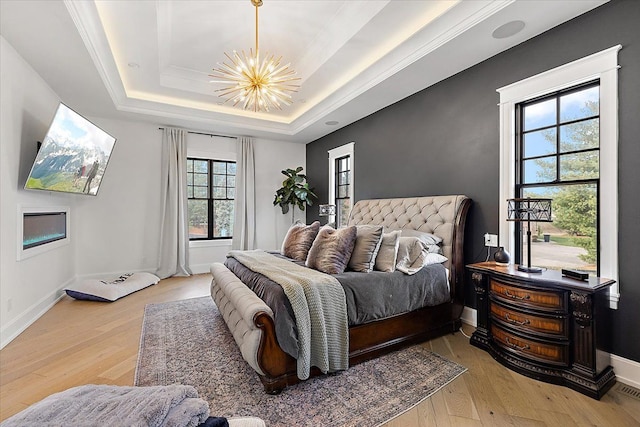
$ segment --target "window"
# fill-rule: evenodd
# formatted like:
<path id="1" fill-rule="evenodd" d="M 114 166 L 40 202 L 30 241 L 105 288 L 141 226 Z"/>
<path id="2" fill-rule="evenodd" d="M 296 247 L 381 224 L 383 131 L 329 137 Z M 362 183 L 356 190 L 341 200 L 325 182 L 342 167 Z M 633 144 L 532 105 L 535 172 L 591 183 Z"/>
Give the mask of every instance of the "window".
<path id="1" fill-rule="evenodd" d="M 515 223 L 506 221 L 508 199 L 520 195 L 540 195 L 539 191 L 558 193 L 571 189 L 587 205 L 584 212 L 598 212 L 595 218 L 583 214 L 584 222 L 591 221 L 588 227 L 591 231 L 595 222 L 595 236 L 584 245 L 595 245 L 595 268 L 600 276 L 616 280 L 609 292 L 610 308 L 616 308 L 619 297 L 617 238 L 618 232 L 617 150 L 617 73 L 618 65 L 617 54 L 622 46 L 618 45 L 613 47 L 499 89 L 500 97 L 500 175 L 499 237 L 505 247 L 522 259 L 521 234 L 516 234 Z M 589 111 L 589 103 L 583 102 L 582 109 L 563 108 L 577 98 L 591 96 L 590 104 L 598 92 L 598 112 Z M 577 138 L 581 133 L 596 132 L 596 127 L 599 132 L 598 138 Z M 575 166 L 593 164 L 598 161 L 598 169 Z M 557 218 L 561 208 L 556 200 L 554 217 Z M 562 225 L 557 220 L 551 226 Z M 571 238 L 580 237 L 582 231 Z M 537 233 L 532 223 L 533 235 Z M 540 114 L 536 117 L 536 108 Z"/>
<path id="2" fill-rule="evenodd" d="M 225 161 L 205 159 L 187 158 L 187 187 L 189 226 L 189 240 L 207 240 L 232 238 L 233 230 L 236 163 L 231 161 Z"/>
<path id="3" fill-rule="evenodd" d="M 336 204 L 336 214 L 335 218 L 330 218 L 329 222 L 335 221 L 336 228 L 348 225 L 347 224 L 353 202 L 354 152 L 354 142 L 329 150 L 329 204 Z"/>
<path id="4" fill-rule="evenodd" d="M 594 275 L 598 275 L 598 230 L 599 156 L 600 146 L 599 139 L 599 81 L 561 91 L 516 105 L 516 178 L 515 191 L 516 197 L 552 198 L 552 223 L 531 223 L 532 244 L 531 248 L 533 265 L 550 269 L 572 268 L 586 271 Z M 527 259 L 527 244 L 523 245 L 526 223 L 518 221 L 515 225 L 516 260 Z"/>
<path id="5" fill-rule="evenodd" d="M 350 156 L 345 156 L 335 160 L 335 198 L 337 221 L 338 226 L 347 224 L 351 207 L 350 188 L 351 177 L 350 160 Z"/>

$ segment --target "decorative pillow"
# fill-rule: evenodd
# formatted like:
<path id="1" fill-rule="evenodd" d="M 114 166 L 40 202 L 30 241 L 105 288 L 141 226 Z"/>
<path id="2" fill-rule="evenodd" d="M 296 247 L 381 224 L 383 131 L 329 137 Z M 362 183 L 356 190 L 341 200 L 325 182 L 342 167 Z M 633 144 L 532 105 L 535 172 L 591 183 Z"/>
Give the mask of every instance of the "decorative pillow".
<path id="1" fill-rule="evenodd" d="M 396 267 L 399 243 L 401 232 L 399 229 L 391 232 L 382 234 L 382 237 L 380 247 L 375 262 L 374 269 L 378 271 L 389 272 L 395 271 Z"/>
<path id="2" fill-rule="evenodd" d="M 374 267 L 376 258 L 380 247 L 383 230 L 383 226 L 367 225 L 356 225 L 357 235 L 355 245 L 348 264 L 349 268 L 354 271 L 367 273 L 372 271 Z"/>
<path id="3" fill-rule="evenodd" d="M 425 266 L 433 264 L 443 263 L 447 261 L 449 259 L 448 258 L 440 254 L 434 253 L 428 253 L 425 258 L 423 266 L 424 265 Z"/>
<path id="4" fill-rule="evenodd" d="M 126 273 L 115 279 L 109 281 L 93 279 L 89 280 L 84 280 L 76 284 L 65 289 L 66 293 L 73 298 L 81 300 L 88 300 L 106 302 L 112 302 L 122 297 L 157 283 L 161 280 L 153 274 L 145 272 L 138 272 L 136 273 Z"/>
<path id="5" fill-rule="evenodd" d="M 357 234 L 356 225 L 336 230 L 330 227 L 324 227 L 320 229 L 309 251 L 306 261 L 306 266 L 328 274 L 340 274 L 344 271 L 351 257 L 356 240 Z"/>
<path id="6" fill-rule="evenodd" d="M 402 237 L 415 237 L 419 238 L 423 242 L 424 242 L 429 252 L 433 253 L 442 254 L 441 244 L 443 240 L 442 238 L 436 235 L 429 233 L 416 230 L 408 229 L 402 229 Z"/>
<path id="7" fill-rule="evenodd" d="M 399 241 L 398 258 L 396 269 L 406 274 L 411 275 L 416 273 L 426 265 L 448 261 L 447 258 L 439 254 L 429 252 L 426 244 L 417 237 L 400 237 Z"/>
<path id="8" fill-rule="evenodd" d="M 319 221 L 316 221 L 309 225 L 299 222 L 294 223 L 289 229 L 282 244 L 281 253 L 285 256 L 300 261 L 305 261 L 309 251 L 319 231 L 320 227 Z"/>

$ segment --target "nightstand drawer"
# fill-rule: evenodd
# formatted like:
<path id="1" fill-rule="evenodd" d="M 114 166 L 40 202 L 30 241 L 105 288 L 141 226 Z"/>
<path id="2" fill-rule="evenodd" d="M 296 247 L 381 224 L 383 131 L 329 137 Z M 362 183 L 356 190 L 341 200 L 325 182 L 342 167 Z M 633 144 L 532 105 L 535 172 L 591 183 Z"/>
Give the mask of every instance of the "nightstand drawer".
<path id="1" fill-rule="evenodd" d="M 490 282 L 490 292 L 492 296 L 500 300 L 510 303 L 525 306 L 536 309 L 548 311 L 566 311 L 566 302 L 563 292 L 550 290 L 536 290 L 518 287 L 499 282 L 492 279 Z"/>
<path id="2" fill-rule="evenodd" d="M 507 331 L 496 325 L 491 325 L 491 331 L 494 342 L 500 346 L 520 356 L 541 362 L 563 366 L 569 366 L 569 343 L 547 343 L 518 336 Z"/>
<path id="3" fill-rule="evenodd" d="M 498 303 L 493 303 L 490 308 L 491 312 L 491 316 L 494 320 L 508 325 L 525 333 L 536 333 L 551 336 L 556 336 L 562 338 L 568 338 L 568 321 L 566 317 L 551 317 L 539 316 L 521 312 L 504 306 Z"/>

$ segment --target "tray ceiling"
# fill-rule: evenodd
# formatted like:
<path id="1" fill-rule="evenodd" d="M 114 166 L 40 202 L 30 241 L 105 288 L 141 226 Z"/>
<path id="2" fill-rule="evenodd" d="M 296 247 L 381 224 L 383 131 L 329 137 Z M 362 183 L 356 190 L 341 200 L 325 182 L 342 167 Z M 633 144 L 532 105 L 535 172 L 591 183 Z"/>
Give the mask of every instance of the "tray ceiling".
<path id="1" fill-rule="evenodd" d="M 254 8 L 249 0 L 221 1 L 82 1 L 42 2 L 42 8 L 3 3 L 3 11 L 28 14 L 33 18 L 46 13 L 44 3 L 58 3 L 56 11 L 69 23 L 43 29 L 42 49 L 64 49 L 69 47 L 55 44 L 56 36 L 66 31 L 68 38 L 82 39 L 82 48 L 77 54 L 90 59 L 99 77 L 100 91 L 106 90 L 111 105 L 92 105 L 82 114 L 111 115 L 118 112 L 162 123 L 221 133 L 238 134 L 306 143 L 353 122 L 599 5 L 604 1 L 381 1 L 317 1 L 265 0 L 259 11 L 260 51 L 274 53 L 290 64 L 301 79 L 301 87 L 291 106 L 267 113 L 258 113 L 235 108 L 218 97 L 214 90 L 222 86 L 210 82 L 211 69 L 224 60 L 224 53 L 253 49 L 255 33 Z M 83 91 L 75 94 L 71 87 L 59 88 L 53 85 L 70 85 L 84 78 L 74 64 L 58 63 L 67 79 L 57 76 L 36 58 L 38 49 L 16 40 L 24 29 L 3 14 L 2 33 L 45 79 L 51 75 L 53 89 L 86 105 L 86 84 L 77 84 Z M 496 39 L 491 35 L 495 29 L 512 20 L 525 21 L 524 29 L 512 37 Z"/>

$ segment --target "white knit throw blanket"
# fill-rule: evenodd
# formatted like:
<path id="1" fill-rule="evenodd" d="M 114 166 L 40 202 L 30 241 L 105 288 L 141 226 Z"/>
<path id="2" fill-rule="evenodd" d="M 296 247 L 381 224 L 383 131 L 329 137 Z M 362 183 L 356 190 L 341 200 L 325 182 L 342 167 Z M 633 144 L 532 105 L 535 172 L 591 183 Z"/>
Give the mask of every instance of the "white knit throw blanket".
<path id="1" fill-rule="evenodd" d="M 292 306 L 298 330 L 299 352 L 297 360 L 297 374 L 300 379 L 308 379 L 312 365 L 316 366 L 324 373 L 348 369 L 349 338 L 346 301 L 343 287 L 334 277 L 318 271 L 298 265 L 260 250 L 251 251 L 231 251 L 228 256 L 233 257 L 250 269 L 265 276 L 281 285 Z"/>

